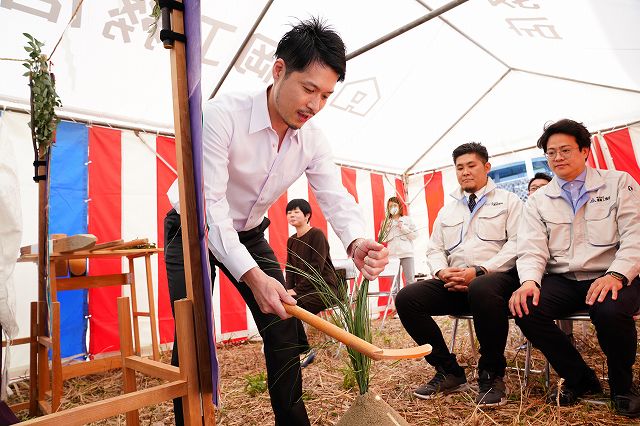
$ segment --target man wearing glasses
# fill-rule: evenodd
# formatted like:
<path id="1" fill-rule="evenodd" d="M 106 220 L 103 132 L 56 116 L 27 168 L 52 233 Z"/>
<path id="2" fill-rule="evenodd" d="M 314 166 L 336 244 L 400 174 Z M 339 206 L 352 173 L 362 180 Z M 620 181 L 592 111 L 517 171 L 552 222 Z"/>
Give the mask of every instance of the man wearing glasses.
<path id="1" fill-rule="evenodd" d="M 581 123 L 565 119 L 547 126 L 536 145 L 542 149 L 555 176 L 549 184 L 532 194 L 524 209 L 524 217 L 518 232 L 517 250 L 518 254 L 517 266 L 521 287 L 510 297 L 509 308 L 528 340 L 544 354 L 560 377 L 565 379 L 563 386 L 550 394 L 549 401 L 554 404 L 558 399 L 561 405 L 573 405 L 585 394 L 602 392 L 602 388 L 594 371 L 589 368 L 566 334 L 559 329 L 554 320 L 581 310 L 587 310 L 595 327 L 599 343 L 606 357 L 612 403 L 617 413 L 630 417 L 640 417 L 640 395 L 633 384 L 632 368 L 636 355 L 637 335 L 633 316 L 640 306 L 640 188 L 631 176 L 624 172 L 592 169 L 585 164 L 590 152 L 591 134 Z"/>

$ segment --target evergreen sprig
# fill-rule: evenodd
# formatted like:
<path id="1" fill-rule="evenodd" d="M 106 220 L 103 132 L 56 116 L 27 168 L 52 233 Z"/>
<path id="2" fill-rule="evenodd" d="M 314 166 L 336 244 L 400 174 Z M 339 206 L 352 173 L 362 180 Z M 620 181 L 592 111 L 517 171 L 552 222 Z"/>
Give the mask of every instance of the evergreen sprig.
<path id="1" fill-rule="evenodd" d="M 26 32 L 22 34 L 29 40 L 25 49 L 29 55 L 23 64 L 28 70 L 23 75 L 29 77 L 31 112 L 31 121 L 29 125 L 31 129 L 34 151 L 39 153 L 40 158 L 44 158 L 54 139 L 56 127 L 59 119 L 55 113 L 55 108 L 62 105 L 59 97 L 56 92 L 54 75 L 49 72 L 48 58 L 40 49 L 45 45 Z"/>

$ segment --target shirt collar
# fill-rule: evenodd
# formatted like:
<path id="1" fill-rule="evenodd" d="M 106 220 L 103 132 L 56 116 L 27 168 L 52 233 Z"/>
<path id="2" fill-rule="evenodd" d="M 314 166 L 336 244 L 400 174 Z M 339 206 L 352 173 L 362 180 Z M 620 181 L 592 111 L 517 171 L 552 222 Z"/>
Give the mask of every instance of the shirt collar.
<path id="1" fill-rule="evenodd" d="M 487 184 L 482 188 L 475 193 L 478 200 L 496 188 L 494 181 L 488 176 Z M 457 200 L 461 200 L 468 197 L 469 193 L 463 191 L 461 187 L 457 187 L 454 191 L 449 194 Z"/>
<path id="2" fill-rule="evenodd" d="M 585 166 L 585 170 L 572 181 L 570 182 L 576 182 L 580 184 L 581 186 L 584 185 L 586 179 L 587 169 Z M 565 184 L 569 183 L 569 181 L 564 180 L 558 177 L 557 176 L 558 184 L 561 188 L 563 188 Z"/>
<path id="3" fill-rule="evenodd" d="M 257 92 L 253 95 L 252 99 L 251 116 L 249 126 L 249 134 L 253 134 L 266 129 L 272 129 L 271 121 L 268 110 L 267 92 L 271 86 L 269 86 Z M 298 130 L 289 129 L 289 135 L 293 141 L 298 142 Z"/>
<path id="4" fill-rule="evenodd" d="M 487 186 L 486 184 L 485 186 L 480 189 L 474 193 L 476 195 L 476 199 L 479 200 L 484 194 L 486 190 Z M 464 191 L 464 195 L 467 199 L 470 197 L 471 193 Z"/>
<path id="5" fill-rule="evenodd" d="M 591 167 L 587 166 L 584 172 L 575 179 L 583 178 L 585 192 L 597 190 L 605 184 L 604 180 L 598 170 Z M 553 198 L 561 197 L 562 185 L 567 182 L 555 176 L 554 176 L 551 182 L 543 188 L 546 196 Z"/>

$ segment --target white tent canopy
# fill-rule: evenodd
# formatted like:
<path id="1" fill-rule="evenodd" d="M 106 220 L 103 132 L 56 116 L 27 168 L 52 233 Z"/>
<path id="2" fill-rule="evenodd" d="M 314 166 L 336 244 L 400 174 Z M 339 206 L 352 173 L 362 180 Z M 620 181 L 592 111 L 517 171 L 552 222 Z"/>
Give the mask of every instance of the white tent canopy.
<path id="1" fill-rule="evenodd" d="M 493 155 L 533 146 L 545 121 L 568 117 L 583 121 L 591 131 L 622 125 L 640 120 L 640 37 L 636 28 L 640 18 L 640 3 L 635 0 L 471 0 L 349 61 L 346 82 L 339 84 L 326 109 L 316 117 L 330 138 L 337 161 L 397 173 L 434 169 L 450 164 L 450 151 L 459 144 L 471 140 L 484 142 Z M 145 39 L 152 2 L 132 0 L 102 0 L 98 2 L 84 2 L 53 56 L 58 90 L 64 104 L 63 115 L 129 127 L 171 132 L 173 127 L 169 55 L 158 41 Z M 447 3 L 443 0 L 347 1 L 326 0 L 312 4 L 292 0 L 254 1 L 217 0 L 202 2 L 203 58 L 203 99 L 211 94 L 245 38 L 251 34 L 250 41 L 222 85 L 220 92 L 259 88 L 268 84 L 275 43 L 297 18 L 323 16 L 343 37 L 350 53 Z M 1 0 L 0 5 L 0 37 L 5 40 L 0 57 L 25 58 L 23 31 L 46 43 L 45 50 L 50 53 L 79 3 L 54 0 Z M 25 109 L 29 92 L 20 62 L 0 61 L 0 105 Z M 266 13 L 254 32 L 250 31 L 263 9 Z"/>

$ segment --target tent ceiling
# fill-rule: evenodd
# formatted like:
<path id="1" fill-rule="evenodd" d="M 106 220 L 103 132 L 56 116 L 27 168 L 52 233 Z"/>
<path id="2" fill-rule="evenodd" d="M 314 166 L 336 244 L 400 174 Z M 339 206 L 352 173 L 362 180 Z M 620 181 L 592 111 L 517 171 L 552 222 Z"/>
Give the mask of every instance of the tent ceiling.
<path id="1" fill-rule="evenodd" d="M 340 84 L 326 109 L 315 118 L 323 124 L 338 161 L 396 172 L 423 170 L 448 165 L 452 148 L 468 140 L 482 141 L 495 154 L 533 145 L 545 122 L 568 116 L 583 121 L 592 131 L 640 119 L 640 39 L 636 30 L 640 17 L 640 3 L 635 0 L 528 0 L 470 0 L 459 7 L 349 61 L 345 84 Z M 149 1 L 104 0 L 82 4 L 80 16 L 68 30 L 53 58 L 59 91 L 67 112 L 83 112 L 86 116 L 164 130 L 173 128 L 171 90 L 168 55 L 160 45 L 146 41 L 145 30 Z M 342 35 L 350 52 L 446 4 L 447 0 L 353 1 L 324 0 L 313 4 L 291 0 L 276 0 L 269 8 L 246 49 L 222 85 L 220 92 L 262 87 L 268 82 L 270 57 L 274 44 L 296 19 L 316 15 L 324 16 Z M 203 98 L 208 98 L 263 8 L 266 1 L 203 1 Z M 69 2 L 34 0 L 3 0 L 0 4 L 0 35 L 5 42 L 0 57 L 24 58 L 22 32 L 29 32 L 52 49 L 75 9 Z M 19 62 L 0 61 L 0 100 L 22 103 L 29 95 Z"/>

